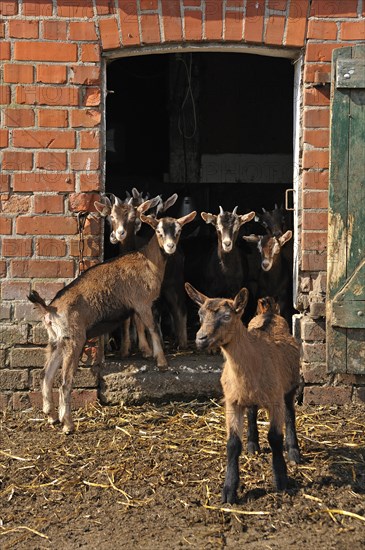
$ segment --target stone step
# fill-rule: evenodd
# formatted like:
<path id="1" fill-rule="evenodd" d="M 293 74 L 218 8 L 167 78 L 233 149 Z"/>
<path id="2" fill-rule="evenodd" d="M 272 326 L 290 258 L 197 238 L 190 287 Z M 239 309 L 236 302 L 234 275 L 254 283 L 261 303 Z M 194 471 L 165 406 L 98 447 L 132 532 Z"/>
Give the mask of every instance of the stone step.
<path id="1" fill-rule="evenodd" d="M 153 359 L 143 359 L 139 357 L 131 357 L 123 359 L 107 358 L 100 372 L 99 397 L 102 404 L 109 405 L 123 404 L 130 405 L 146 402 L 164 402 L 168 401 L 218 398 L 222 396 L 222 391 L 220 382 L 221 370 L 223 360 L 221 355 L 208 355 L 195 353 L 180 353 L 166 356 L 170 366 L 166 372 L 160 372 L 154 364 Z"/>

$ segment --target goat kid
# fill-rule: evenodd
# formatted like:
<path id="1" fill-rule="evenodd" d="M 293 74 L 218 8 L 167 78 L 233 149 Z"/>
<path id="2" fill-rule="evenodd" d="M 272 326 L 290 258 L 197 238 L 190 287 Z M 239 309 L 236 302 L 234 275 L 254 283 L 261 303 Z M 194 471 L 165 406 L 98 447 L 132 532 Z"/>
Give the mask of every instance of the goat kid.
<path id="1" fill-rule="evenodd" d="M 227 435 L 227 467 L 222 496 L 222 502 L 235 503 L 237 500 L 237 491 L 239 484 L 239 459 L 242 449 L 242 437 L 244 408 L 258 406 L 266 409 L 269 413 L 270 423 L 268 438 L 272 453 L 272 465 L 276 490 L 285 490 L 288 482 L 286 465 L 283 454 L 283 425 L 286 418 L 294 419 L 294 394 L 299 383 L 299 351 L 296 343 L 283 337 L 276 341 L 261 331 L 248 331 L 240 321 L 248 300 L 248 292 L 246 288 L 241 289 L 234 299 L 208 298 L 186 282 L 185 287 L 191 299 L 200 306 L 199 315 L 201 326 L 196 336 L 197 349 L 208 349 L 216 346 L 220 347 L 225 359 L 221 380 L 225 399 Z M 290 430 L 286 432 L 286 444 L 290 460 L 297 460 L 299 451 L 296 440 Z"/>
<path id="2" fill-rule="evenodd" d="M 182 228 L 196 217 L 196 212 L 178 219 L 168 218 L 157 220 L 142 213 L 150 207 L 152 201 L 146 201 L 141 207 L 141 220 L 152 227 L 155 233 L 143 251 L 130 253 L 113 259 L 92 267 L 56 294 L 54 298 L 48 306 L 36 291 L 32 291 L 28 298 L 40 309 L 49 339 L 44 378 L 42 383 L 43 409 L 51 424 L 57 421 L 52 391 L 53 382 L 57 369 L 62 365 L 62 380 L 59 392 L 59 418 L 65 433 L 71 433 L 74 429 L 71 413 L 71 393 L 73 379 L 86 339 L 106 333 L 119 325 L 122 320 L 134 313 L 142 320 L 150 333 L 153 349 L 153 354 L 156 359 L 158 368 L 166 371 L 167 363 L 152 312 L 152 304 L 159 297 L 167 257 L 175 252 Z"/>
<path id="3" fill-rule="evenodd" d="M 246 282 L 248 268 L 240 250 L 235 246 L 239 231 L 242 225 L 252 220 L 256 214 L 253 211 L 247 214 L 237 215 L 237 205 L 232 212 L 224 211 L 220 205 L 218 216 L 211 213 L 202 212 L 201 217 L 207 224 L 211 224 L 215 227 L 217 235 L 217 245 L 208 262 L 203 285 L 205 291 L 209 294 L 213 296 L 233 297 Z"/>

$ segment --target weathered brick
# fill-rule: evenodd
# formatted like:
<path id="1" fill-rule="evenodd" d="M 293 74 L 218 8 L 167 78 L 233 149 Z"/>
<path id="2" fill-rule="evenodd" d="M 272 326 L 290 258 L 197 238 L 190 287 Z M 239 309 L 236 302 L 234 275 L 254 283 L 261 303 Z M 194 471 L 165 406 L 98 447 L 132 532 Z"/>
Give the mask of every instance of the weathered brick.
<path id="1" fill-rule="evenodd" d="M 119 48 L 121 44 L 120 43 L 118 27 L 115 18 L 110 18 L 106 19 L 99 19 L 99 27 L 102 45 L 104 51 L 110 49 Z"/>
<path id="2" fill-rule="evenodd" d="M 28 324 L 8 324 L 2 323 L 0 326 L 0 343 L 5 345 L 5 347 L 11 347 L 18 344 L 23 344 L 27 343 L 28 328 Z"/>
<path id="3" fill-rule="evenodd" d="M 85 407 L 90 404 L 96 404 L 98 401 L 97 390 L 91 389 L 86 390 L 78 389 L 74 389 L 71 394 L 71 405 L 72 409 L 76 409 Z M 42 395 L 40 391 L 31 391 L 26 396 L 31 406 L 36 409 L 42 409 Z M 55 390 L 53 393 L 54 404 L 58 405 L 58 401 L 59 393 Z M 24 408 L 28 408 L 25 405 Z"/>
<path id="4" fill-rule="evenodd" d="M 71 152 L 70 157 L 70 169 L 77 171 L 86 171 L 90 170 L 94 171 L 99 169 L 100 163 L 99 152 L 94 152 L 88 151 L 90 152 Z"/>
<path id="5" fill-rule="evenodd" d="M 316 189 L 328 189 L 329 175 L 329 170 L 313 170 L 309 171 L 305 170 L 303 172 L 302 181 L 303 185 L 303 189 L 307 188 Z"/>
<path id="6" fill-rule="evenodd" d="M 6 42 L 2 41 L 0 43 L 0 60 L 10 60 L 10 42 Z"/>
<path id="7" fill-rule="evenodd" d="M 307 208 L 326 209 L 328 208 L 328 191 L 324 190 L 314 190 L 316 191 L 308 190 L 303 191 L 303 208 Z M 327 228 L 327 223 L 326 226 Z"/>
<path id="8" fill-rule="evenodd" d="M 90 256 L 94 257 L 98 257 L 101 252 L 100 247 L 100 243 L 93 237 L 89 237 L 84 239 L 84 256 L 86 257 Z M 70 255 L 75 257 L 79 257 L 79 239 L 70 241 Z"/>
<path id="9" fill-rule="evenodd" d="M 33 322 L 39 321 L 39 313 L 38 309 L 33 306 L 29 301 L 26 302 L 16 303 L 14 307 L 14 319 L 18 321 L 24 321 L 28 323 Z"/>
<path id="10" fill-rule="evenodd" d="M 66 254 L 66 243 L 64 239 L 46 238 L 37 238 L 36 241 L 36 251 L 38 256 L 57 257 L 64 257 Z"/>
<path id="11" fill-rule="evenodd" d="M 82 105 L 86 107 L 96 107 L 100 105 L 101 101 L 101 92 L 100 88 L 90 87 L 88 87 L 83 89 L 83 96 Z"/>
<path id="12" fill-rule="evenodd" d="M 11 260 L 11 271 L 12 277 L 19 277 L 23 278 L 27 277 L 34 278 L 32 277 L 45 278 L 70 278 L 74 277 L 74 262 L 66 260 L 38 260 L 32 259 L 30 260 Z"/>
<path id="13" fill-rule="evenodd" d="M 6 130 L 0 130 L 0 148 L 4 148 L 8 146 L 9 132 Z"/>
<path id="14" fill-rule="evenodd" d="M 4 412 L 10 409 L 11 407 L 11 402 L 12 392 L 1 392 L 0 395 L 0 412 Z M 1 5 L 1 1 L 0 3 Z"/>
<path id="15" fill-rule="evenodd" d="M 308 343 L 304 342 L 302 347 L 303 349 L 303 361 L 309 363 L 324 363 L 326 359 L 326 347 L 324 343 Z"/>
<path id="16" fill-rule="evenodd" d="M 95 24 L 92 22 L 70 22 L 69 29 L 69 39 L 77 41 L 88 41 L 97 40 L 97 37 L 95 28 Z"/>
<path id="17" fill-rule="evenodd" d="M 100 125 L 101 121 L 101 113 L 94 109 L 81 109 L 79 110 L 75 110 L 71 111 L 71 127 L 78 127 L 87 128 L 94 127 Z"/>
<path id="18" fill-rule="evenodd" d="M 308 27 L 307 38 L 311 39 L 328 40 L 337 40 L 337 34 L 338 30 L 336 21 L 314 20 L 313 19 L 308 21 Z"/>
<path id="19" fill-rule="evenodd" d="M 325 363 L 302 363 L 301 369 L 301 373 L 303 377 L 305 383 L 310 384 L 323 384 L 328 382 L 329 376 L 328 378 L 327 368 Z"/>
<path id="20" fill-rule="evenodd" d="M 185 8 L 184 12 L 185 32 L 185 39 L 190 41 L 200 41 L 202 38 L 202 12 L 200 11 L 186 10 Z"/>
<path id="21" fill-rule="evenodd" d="M 140 42 L 138 21 L 137 8 L 136 3 L 132 3 L 127 0 L 118 0 L 119 10 L 119 15 L 121 28 L 122 40 L 124 46 L 138 45 Z"/>
<path id="22" fill-rule="evenodd" d="M 305 231 L 302 236 L 302 247 L 306 250 L 322 251 L 326 250 L 327 244 L 327 234 L 322 232 L 314 231 L 309 232 Z"/>
<path id="23" fill-rule="evenodd" d="M 18 196 L 14 194 L 5 197 L 2 203 L 2 212 L 10 214 L 19 214 L 23 213 L 24 214 L 29 212 L 30 208 L 30 195 L 26 195 Z"/>
<path id="24" fill-rule="evenodd" d="M 331 387 L 311 386 L 304 388 L 304 404 L 309 405 L 342 405 L 347 404 L 351 402 L 352 391 L 352 387 Z"/>
<path id="25" fill-rule="evenodd" d="M 14 19 L 9 21 L 9 36 L 12 38 L 21 38 L 25 39 L 34 38 L 38 38 L 39 34 L 39 22 L 36 20 L 18 20 Z"/>
<path id="26" fill-rule="evenodd" d="M 160 34 L 159 16 L 156 14 L 143 14 L 140 16 L 141 28 L 141 43 L 152 43 L 156 44 L 161 42 Z"/>
<path id="27" fill-rule="evenodd" d="M 325 325 L 323 321 L 316 322 L 308 317 L 303 317 L 301 323 L 301 336 L 303 340 L 308 341 L 320 341 L 324 342 L 326 338 L 326 334 Z"/>
<path id="28" fill-rule="evenodd" d="M 288 46 L 292 46 L 299 47 L 304 46 L 305 42 L 307 26 L 307 20 L 308 0 L 296 0 L 290 2 L 289 16 L 287 21 L 286 30 L 286 35 L 285 44 Z"/>
<path id="29" fill-rule="evenodd" d="M 14 300 L 25 299 L 29 293 L 30 289 L 30 282 L 9 281 L 7 280 L 2 282 L 1 287 L 1 295 L 3 300 Z"/>
<path id="30" fill-rule="evenodd" d="M 4 16 L 8 16 L 17 15 L 18 11 L 18 1 L 16 0 L 3 0 L 1 1 L 0 2 L 0 15 Z"/>
<path id="31" fill-rule="evenodd" d="M 67 148 L 71 149 L 75 148 L 75 132 L 71 130 L 60 130 L 56 131 L 40 130 L 23 130 L 17 129 L 13 131 L 13 143 L 15 147 L 33 148 L 60 149 Z"/>
<path id="32" fill-rule="evenodd" d="M 330 114 L 329 109 L 322 108 L 324 109 L 304 109 L 304 126 L 308 128 L 329 128 L 329 120 Z"/>
<path id="33" fill-rule="evenodd" d="M 59 17 L 74 18 L 86 18 L 90 19 L 93 18 L 93 4 L 92 0 L 83 0 L 82 2 L 75 0 L 64 0 L 58 3 L 57 10 L 57 14 Z"/>
<path id="34" fill-rule="evenodd" d="M 11 91 L 10 86 L 6 85 L 2 85 L 1 87 L 0 85 L 0 104 L 4 105 L 6 104 L 10 104 L 11 100 Z"/>
<path id="35" fill-rule="evenodd" d="M 3 320 L 9 320 L 11 317 L 11 304 L 0 303 L 0 319 Z M 1 362 L 0 360 L 0 364 L 1 366 Z"/>
<path id="36" fill-rule="evenodd" d="M 16 232 L 19 234 L 42 235 L 71 235 L 77 233 L 77 222 L 75 218 L 58 216 L 19 216 L 16 221 Z"/>
<path id="37" fill-rule="evenodd" d="M 56 192 L 69 191 L 69 192 L 74 190 L 74 175 L 66 173 L 54 173 L 50 172 L 44 173 L 30 172 L 28 173 L 15 173 L 13 176 L 13 189 L 20 192 L 33 191 L 49 192 L 56 191 Z"/>
<path id="38" fill-rule="evenodd" d="M 50 83 L 63 84 L 67 82 L 67 67 L 64 65 L 48 65 L 42 64 L 37 66 L 36 71 L 36 78 L 37 82 L 44 83 Z"/>
<path id="39" fill-rule="evenodd" d="M 94 85 L 100 83 L 100 66 L 79 66 L 75 65 L 75 66 L 70 67 L 70 83 L 73 84 Z"/>
<path id="40" fill-rule="evenodd" d="M 18 86 L 16 90 L 16 101 L 19 104 L 34 105 L 61 106 L 76 106 L 79 102 L 79 89 L 75 87 L 65 86 L 45 86 L 35 85 L 33 86 Z"/>
<path id="41" fill-rule="evenodd" d="M 317 211 L 315 212 L 304 210 L 303 212 L 302 223 L 303 221 L 302 227 L 303 231 L 312 230 L 310 231 L 317 230 L 327 230 L 328 226 L 328 214 L 327 210 L 320 212 Z"/>
<path id="42" fill-rule="evenodd" d="M 6 126 L 13 127 L 20 127 L 22 128 L 32 126 L 34 125 L 35 117 L 33 109 L 27 108 L 18 108 L 16 109 L 10 108 L 4 110 L 5 116 L 5 120 L 4 122 Z"/>
<path id="43" fill-rule="evenodd" d="M 97 44 L 82 44 L 81 47 L 81 60 L 83 63 L 88 62 L 96 62 L 100 60 L 101 53 L 100 50 L 100 46 Z"/>
<path id="44" fill-rule="evenodd" d="M 80 132 L 80 143 L 81 149 L 98 149 L 100 146 L 100 132 L 96 130 L 86 130 Z"/>
<path id="45" fill-rule="evenodd" d="M 43 37 L 47 40 L 54 40 L 61 41 L 66 40 L 67 36 L 67 25 L 65 21 L 55 20 L 47 20 L 42 22 L 43 28 Z"/>
<path id="46" fill-rule="evenodd" d="M 25 238 L 4 238 L 2 242 L 2 255 L 5 257 L 27 257 L 31 256 L 32 250 L 32 240 Z"/>
<path id="47" fill-rule="evenodd" d="M 334 0 L 325 1 L 323 0 L 312 0 L 311 4 L 310 13 L 310 17 L 330 17 L 334 18 L 339 17 L 357 17 L 357 0 L 340 0 L 342 1 Z"/>
<path id="48" fill-rule="evenodd" d="M 73 388 L 93 388 L 97 387 L 98 378 L 96 373 L 94 369 L 88 368 L 78 368 L 75 374 L 75 378 L 73 384 Z M 43 371 L 38 369 L 32 372 L 31 377 L 31 387 L 35 389 L 40 389 L 41 384 L 43 377 Z M 60 386 L 62 378 L 60 377 L 62 376 L 60 371 L 58 371 L 55 378 L 54 387 L 56 388 Z"/>
<path id="49" fill-rule="evenodd" d="M 0 174 L 0 192 L 3 193 L 8 193 L 10 190 L 10 180 L 9 175 L 5 174 Z"/>
<path id="50" fill-rule="evenodd" d="M 285 17 L 277 15 L 272 15 L 266 19 L 266 23 L 265 36 L 264 41 L 266 44 L 279 45 L 283 44 L 284 31 L 286 19 Z"/>
<path id="51" fill-rule="evenodd" d="M 10 218 L 2 217 L 0 217 L 0 234 L 4 235 L 5 234 L 11 234 L 12 230 L 11 229 L 12 225 L 11 220 Z"/>
<path id="52" fill-rule="evenodd" d="M 7 262 L 3 260 L 0 260 L 0 278 L 5 278 L 7 275 Z"/>
<path id="53" fill-rule="evenodd" d="M 100 173 L 95 173 L 89 172 L 91 173 L 84 174 L 80 174 L 80 191 L 83 192 L 100 191 L 101 187 L 101 178 Z"/>
<path id="54" fill-rule="evenodd" d="M 179 2 L 171 2 L 171 0 L 161 0 L 163 20 L 165 41 L 173 41 L 177 42 L 182 40 L 182 20 L 180 14 L 180 6 Z M 123 45 L 124 43 L 124 33 L 123 35 Z M 241 33 L 241 39 L 242 37 L 242 31 Z"/>
<path id="55" fill-rule="evenodd" d="M 61 290 L 65 285 L 63 282 L 53 282 L 37 281 L 32 283 L 32 288 L 38 292 L 44 299 L 49 300 L 53 299 L 57 292 Z M 39 342 L 33 342 L 36 343 L 41 343 Z"/>
<path id="56" fill-rule="evenodd" d="M 355 403 L 360 403 L 364 404 L 365 402 L 365 387 L 357 387 L 359 388 L 354 388 L 354 392 L 353 395 Z"/>
<path id="57" fill-rule="evenodd" d="M 364 19 L 360 21 L 352 22 L 341 22 L 341 33 L 340 35 L 342 40 L 360 40 L 365 41 L 365 24 Z"/>
<path id="58" fill-rule="evenodd" d="M 61 195 L 48 195 L 38 194 L 34 196 L 34 213 L 51 213 L 53 214 L 58 213 L 64 213 L 64 197 Z"/>
<path id="59" fill-rule="evenodd" d="M 4 82 L 21 84 L 19 83 L 32 83 L 34 79 L 33 75 L 34 71 L 33 66 L 29 65 L 11 63 L 4 65 Z"/>
<path id="60" fill-rule="evenodd" d="M 52 11 L 53 7 L 52 4 L 52 0 L 23 0 L 23 15 L 27 16 L 40 17 L 47 17 L 52 15 Z"/>
<path id="61" fill-rule="evenodd" d="M 325 317 L 326 313 L 326 306 L 324 302 L 319 302 L 313 301 L 315 302 L 310 302 L 309 307 L 309 316 L 314 319 L 318 319 L 322 317 Z"/>
<path id="62" fill-rule="evenodd" d="M 11 151 L 7 150 L 9 151 L 4 151 L 3 155 L 2 168 L 6 170 L 18 171 L 21 170 L 27 171 L 32 169 L 33 163 L 33 155 L 31 152 L 17 151 Z"/>
<path id="63" fill-rule="evenodd" d="M 319 148 L 329 148 L 329 130 L 325 129 L 326 130 L 318 129 L 305 129 L 303 139 L 305 144 L 308 144 L 314 147 Z"/>
<path id="64" fill-rule="evenodd" d="M 67 152 L 56 152 L 50 151 L 52 152 L 41 152 L 37 153 L 36 158 L 36 168 L 53 171 L 61 171 L 66 170 L 67 166 Z"/>
<path id="65" fill-rule="evenodd" d="M 65 109 L 40 109 L 38 115 L 39 127 L 57 127 L 64 128 L 68 126 L 68 111 Z"/>
<path id="66" fill-rule="evenodd" d="M 321 169 L 327 169 L 329 166 L 329 149 L 324 150 L 318 149 L 314 150 L 304 150 L 303 155 L 303 169 L 314 169 L 312 168 Z"/>
<path id="67" fill-rule="evenodd" d="M 47 331 L 43 325 L 44 324 L 38 323 L 40 324 L 35 325 L 32 330 L 32 343 L 36 345 L 44 345 L 48 343 L 48 335 Z M 42 294 L 42 298 L 47 299 L 49 298 Z M 38 316 L 39 318 L 39 313 Z"/>
<path id="68" fill-rule="evenodd" d="M 11 368 L 28 367 L 43 367 L 45 360 L 45 349 L 40 347 L 34 348 L 13 348 L 10 352 L 10 364 Z"/>

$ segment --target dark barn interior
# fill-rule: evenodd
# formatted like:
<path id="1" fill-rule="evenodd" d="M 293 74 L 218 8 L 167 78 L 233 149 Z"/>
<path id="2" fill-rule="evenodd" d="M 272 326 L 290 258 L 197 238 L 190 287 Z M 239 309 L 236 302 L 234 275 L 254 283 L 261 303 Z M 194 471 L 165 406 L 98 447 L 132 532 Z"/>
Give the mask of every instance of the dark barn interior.
<path id="1" fill-rule="evenodd" d="M 252 211 L 272 210 L 275 205 L 283 205 L 286 189 L 292 188 L 293 168 L 293 98 L 294 72 L 292 62 L 287 59 L 236 53 L 175 53 L 129 57 L 111 61 L 107 70 L 106 132 L 106 192 L 114 194 L 123 199 L 133 187 L 152 196 L 162 193 L 164 200 L 176 191 L 180 198 L 167 214 L 175 217 L 193 209 L 217 214 L 220 205 L 230 212 L 238 204 L 238 213 L 243 214 Z M 217 240 L 214 228 L 205 224 L 199 215 L 193 223 L 184 230 L 184 237 L 189 243 L 189 247 L 198 250 L 205 246 L 204 239 Z M 265 228 L 253 221 L 241 227 L 241 234 L 265 234 Z M 111 246 L 106 235 L 104 253 L 106 259 L 117 254 L 116 247 Z M 249 258 L 255 253 L 254 247 L 239 239 L 239 245 Z M 288 227 L 292 226 L 291 213 L 287 211 Z M 288 285 L 288 293 L 292 293 L 292 280 Z M 292 239 L 286 246 L 292 249 Z"/>

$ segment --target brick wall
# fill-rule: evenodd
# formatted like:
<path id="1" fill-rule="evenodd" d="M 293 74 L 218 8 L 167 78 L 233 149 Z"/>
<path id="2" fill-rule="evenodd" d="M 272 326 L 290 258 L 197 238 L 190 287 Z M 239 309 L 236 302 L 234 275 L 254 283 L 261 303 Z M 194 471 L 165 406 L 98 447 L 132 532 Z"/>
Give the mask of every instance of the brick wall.
<path id="1" fill-rule="evenodd" d="M 364 41 L 365 0 L 159 0 L 0 0 L 0 59 L 1 67 L 0 100 L 1 110 L 0 143 L 1 170 L 0 179 L 1 208 L 0 215 L 1 252 L 0 267 L 1 288 L 0 329 L 0 407 L 24 408 L 39 402 L 39 379 L 46 337 L 32 306 L 25 299 L 31 288 L 37 290 L 47 299 L 76 276 L 78 268 L 78 241 L 76 212 L 88 210 L 102 189 L 102 122 L 101 53 L 115 49 L 136 48 L 157 44 L 221 42 L 296 49 L 305 48 L 301 187 L 301 268 L 300 297 L 303 311 L 308 312 L 302 319 L 302 337 L 304 341 L 304 374 L 307 384 L 305 399 L 317 403 L 326 397 L 338 401 L 350 399 L 364 381 L 342 377 L 332 381 L 341 387 L 329 387 L 323 392 L 322 384 L 329 381 L 325 373 L 324 326 L 323 322 L 325 293 L 329 120 L 329 87 L 315 88 L 311 86 L 324 73 L 330 73 L 331 51 L 335 48 Z M 93 345 L 85 353 L 75 386 L 76 405 L 96 399 L 98 353 Z M 88 219 L 85 228 L 87 266 L 100 260 L 100 228 L 96 220 Z"/>

